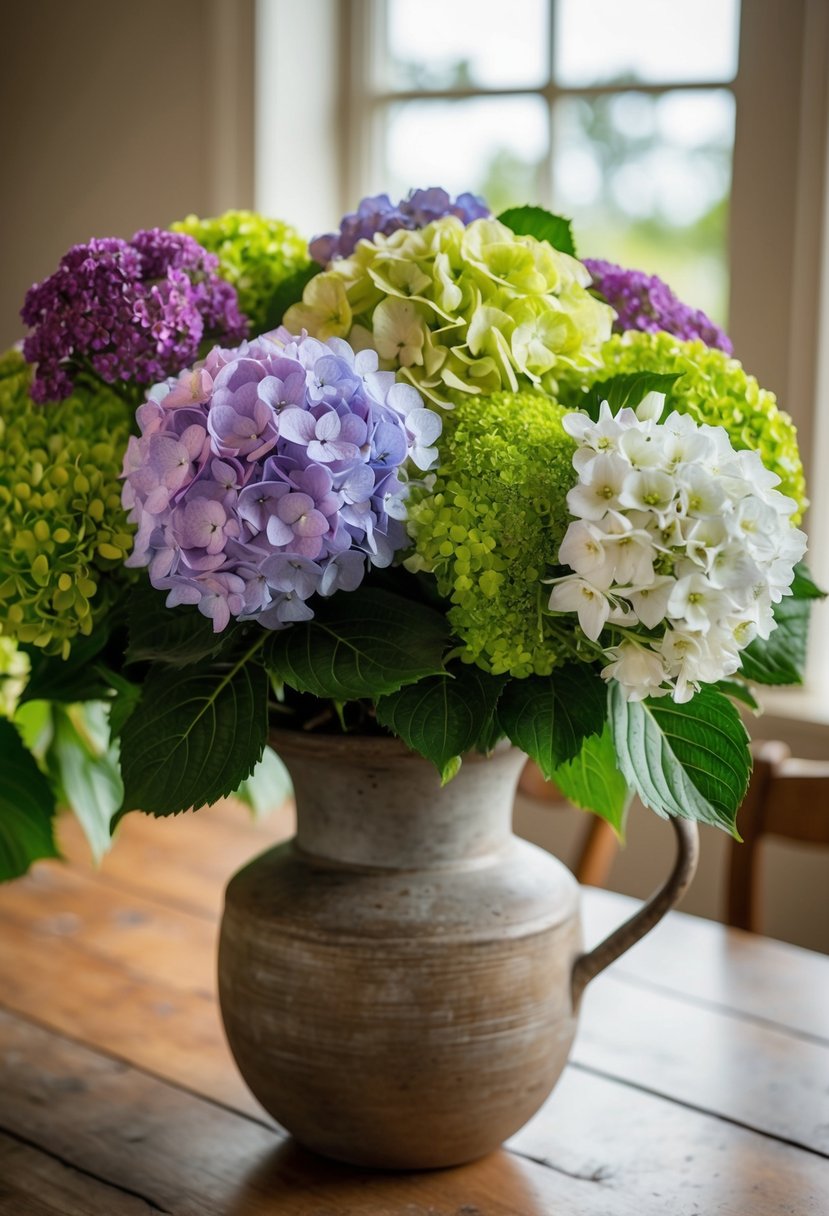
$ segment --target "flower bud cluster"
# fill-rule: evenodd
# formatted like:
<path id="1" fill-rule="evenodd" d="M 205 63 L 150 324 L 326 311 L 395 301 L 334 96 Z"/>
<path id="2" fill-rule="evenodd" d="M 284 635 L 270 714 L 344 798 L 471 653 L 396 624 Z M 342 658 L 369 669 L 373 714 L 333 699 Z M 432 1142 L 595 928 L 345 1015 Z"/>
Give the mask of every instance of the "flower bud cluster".
<path id="1" fill-rule="evenodd" d="M 700 340 L 710 347 L 716 347 L 728 354 L 732 353 L 733 348 L 730 340 L 721 328 L 702 311 L 684 304 L 661 278 L 641 271 L 625 269 L 608 261 L 586 258 L 584 263 L 592 276 L 594 291 L 613 307 L 616 313 L 613 329 L 616 334 L 630 330 L 652 332 L 664 331 L 683 339 Z"/>
<path id="2" fill-rule="evenodd" d="M 775 488 L 781 480 L 764 466 L 757 452 L 735 450 L 723 428 L 696 423 L 687 415 L 672 413 L 660 424 L 665 397 L 651 392 L 636 410 L 622 409 L 615 416 L 604 402 L 597 423 L 581 412 L 567 415 L 562 425 L 580 444 L 572 460 L 579 479 L 566 498 L 572 521 L 559 548 L 558 560 L 575 572 L 554 581 L 548 607 L 555 612 L 576 612 L 585 637 L 600 643 L 606 660 L 603 678 L 617 680 L 629 700 L 670 694 L 675 702 L 687 702 L 700 687 L 739 671 L 741 650 L 756 637 L 767 639 L 775 626 L 771 608 L 790 592 L 794 565 L 804 555 L 807 537 L 790 522 L 797 505 Z"/>
<path id="3" fill-rule="evenodd" d="M 31 393 L 37 402 L 63 399 L 71 393 L 79 373 L 90 373 L 109 384 L 130 381 L 143 386 L 175 373 L 196 358 L 203 338 L 235 340 L 244 336 L 248 327 L 238 308 L 235 289 L 217 275 L 218 260 L 187 235 L 154 229 L 138 231 L 130 241 L 114 238 L 95 239 L 68 250 L 53 275 L 29 289 L 20 315 L 33 330 L 22 347 L 27 361 L 38 365 Z"/>
<path id="4" fill-rule="evenodd" d="M 171 225 L 171 231 L 186 233 L 218 259 L 218 274 L 236 289 L 240 311 L 249 319 L 252 334 L 257 334 L 277 323 L 271 319 L 271 303 L 278 288 L 287 279 L 310 265 L 306 241 L 291 224 L 246 210 L 230 210 L 217 217 L 202 219 L 193 214 Z"/>
<path id="5" fill-rule="evenodd" d="M 32 370 L 15 349 L 0 357 L 0 634 L 67 657 L 75 636 L 90 634 L 128 578 L 121 565 L 133 541 L 120 502 L 119 471 L 129 432 L 129 408 L 104 386 L 77 393 L 45 410 L 33 402 L 30 393 Z"/>
<path id="6" fill-rule="evenodd" d="M 230 350 L 214 348 L 203 363 L 156 387 L 137 413 L 141 436 L 130 440 L 125 459 L 123 500 L 139 530 L 127 565 L 148 567 L 153 586 L 168 591 L 167 605 L 194 604 L 221 632 L 233 617 L 257 621 L 271 630 L 313 617 L 310 596 L 357 589 L 367 565 L 388 566 L 397 550 L 409 544 L 405 528 L 408 460 L 424 471 L 434 463 L 441 422 L 410 386 L 395 383 L 394 373 L 380 372 L 375 351 L 357 353 L 342 339 L 324 343 L 280 329 Z"/>
<path id="7" fill-rule="evenodd" d="M 466 224 L 491 214 L 483 199 L 468 192 L 462 193 L 453 201 L 448 192 L 440 187 L 413 190 L 395 205 L 386 193 L 362 199 L 356 212 L 346 214 L 343 218 L 338 232 L 318 236 L 310 243 L 310 254 L 323 267 L 335 257 L 348 257 L 354 250 L 359 240 L 372 240 L 377 233 L 388 235 L 400 229 L 412 230 L 425 227 L 433 221 L 451 214 Z"/>

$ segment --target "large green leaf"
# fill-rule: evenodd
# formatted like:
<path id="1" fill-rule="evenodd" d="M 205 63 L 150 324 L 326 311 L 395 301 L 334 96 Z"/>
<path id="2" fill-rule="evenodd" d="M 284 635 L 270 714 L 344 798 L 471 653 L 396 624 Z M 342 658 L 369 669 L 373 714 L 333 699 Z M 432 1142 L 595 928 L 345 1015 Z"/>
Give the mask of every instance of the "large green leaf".
<path id="1" fill-rule="evenodd" d="M 649 392 L 664 393 L 668 404 L 671 390 L 682 373 L 659 373 L 646 371 L 621 374 L 595 383 L 579 403 L 579 407 L 590 415 L 593 420 L 598 420 L 601 404 L 606 400 L 613 414 L 626 407 L 635 409 Z"/>
<path id="2" fill-rule="evenodd" d="M 534 760 L 546 778 L 553 778 L 557 767 L 577 755 L 585 738 L 601 732 L 607 716 L 607 699 L 606 686 L 596 671 L 586 663 L 572 663 L 556 669 L 550 677 L 532 677 L 509 681 L 498 703 L 497 715 L 504 732 L 512 742 Z"/>
<path id="3" fill-rule="evenodd" d="M 121 768 L 124 784 L 124 799 L 121 813 L 138 808 L 156 815 L 168 815 L 213 802 L 235 790 L 251 773 L 262 755 L 267 736 L 268 678 L 262 663 L 249 651 L 230 666 L 215 664 L 191 670 L 155 669 L 145 682 L 141 699 L 121 731 Z"/>
<path id="4" fill-rule="evenodd" d="M 246 804 L 251 810 L 255 818 L 262 818 L 278 807 L 292 795 L 292 784 L 287 769 L 279 757 L 270 747 L 266 746 L 260 760 L 251 773 L 234 792 L 233 796 Z"/>
<path id="5" fill-rule="evenodd" d="M 49 783 L 26 748 L 17 730 L 10 721 L 0 718 L 0 882 L 23 875 L 36 859 L 59 856 L 53 833 L 53 819 L 55 811 L 55 797 Z"/>
<path id="6" fill-rule="evenodd" d="M 411 748 L 424 756 L 436 766 L 444 784 L 457 770 L 457 758 L 473 748 L 486 748 L 490 740 L 496 704 L 506 681 L 506 677 L 495 677 L 469 665 L 454 665 L 451 673 L 425 678 L 377 701 L 376 711 L 378 722 L 393 731 Z"/>
<path id="7" fill-rule="evenodd" d="M 210 620 L 198 612 L 196 608 L 184 605 L 169 610 L 165 605 L 163 595 L 148 583 L 133 589 L 128 612 L 128 644 L 126 659 L 128 663 L 148 661 L 183 667 L 215 655 L 229 640 L 228 632 L 215 634 Z"/>
<path id="8" fill-rule="evenodd" d="M 563 217 L 554 214 L 539 206 L 527 205 L 510 208 L 502 213 L 496 218 L 518 235 L 528 235 L 547 242 L 556 249 L 572 256 L 576 256 L 571 221 Z"/>
<path id="9" fill-rule="evenodd" d="M 803 680 L 807 654 L 808 628 L 811 605 L 811 598 L 786 597 L 774 606 L 773 613 L 777 626 L 766 640 L 757 638 L 741 652 L 741 665 L 739 674 L 746 679 L 766 685 L 800 684 Z"/>
<path id="10" fill-rule="evenodd" d="M 96 661 L 108 640 L 109 630 L 102 626 L 87 637 L 81 636 L 74 639 L 68 659 L 64 660 L 60 656 L 46 655 L 34 647 L 26 648 L 30 658 L 31 670 L 21 701 L 42 700 L 64 703 L 72 703 L 103 698 L 109 693 L 109 686 Z"/>
<path id="11" fill-rule="evenodd" d="M 723 694 L 705 686 L 687 703 L 677 704 L 668 698 L 651 698 L 636 702 L 626 701 L 617 683 L 611 682 L 609 700 L 611 726 L 614 746 L 622 774 L 647 806 L 663 816 L 676 816 L 709 823 L 736 834 L 735 817 L 746 791 L 751 765 L 747 733 L 737 710 Z"/>
<path id="12" fill-rule="evenodd" d="M 85 706 L 56 707 L 54 739 L 49 751 L 50 771 L 54 772 L 63 801 L 73 810 L 83 829 L 95 860 L 99 861 L 111 845 L 110 823 L 123 798 L 123 788 L 118 761 L 118 749 L 110 743 L 106 705 L 92 702 Z"/>
<path id="13" fill-rule="evenodd" d="M 795 576 L 791 588 L 791 594 L 796 599 L 825 599 L 827 593 L 820 589 L 814 581 L 805 562 L 799 562 L 795 567 Z"/>
<path id="14" fill-rule="evenodd" d="M 579 751 L 573 759 L 556 767 L 552 779 L 564 795 L 577 806 L 596 813 L 609 822 L 619 835 L 623 836 L 627 814 L 633 794 L 619 769 L 609 724 L 606 723 L 601 733 L 585 738 Z"/>
<path id="15" fill-rule="evenodd" d="M 266 663 L 274 678 L 299 691 L 340 701 L 379 697 L 443 670 L 442 657 L 450 639 L 445 617 L 427 606 L 383 590 L 364 588 L 347 594 L 340 594 L 318 604 L 315 618 L 275 633 L 266 648 Z"/>

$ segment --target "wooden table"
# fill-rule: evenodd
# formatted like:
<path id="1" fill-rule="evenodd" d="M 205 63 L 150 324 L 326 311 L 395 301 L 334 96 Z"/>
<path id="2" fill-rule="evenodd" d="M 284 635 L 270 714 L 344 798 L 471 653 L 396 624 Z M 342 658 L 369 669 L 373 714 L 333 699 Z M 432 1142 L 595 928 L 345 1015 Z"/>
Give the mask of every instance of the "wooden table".
<path id="1" fill-rule="evenodd" d="M 332 1164 L 303 1151 L 271 1124 L 239 1080 L 222 1037 L 214 991 L 215 938 L 223 881 L 245 859 L 290 828 L 288 810 L 254 826 L 239 807 L 224 806 L 162 823 L 132 815 L 101 872 L 91 870 L 77 836 L 67 827 L 65 843 L 72 865 L 41 864 L 28 879 L 0 890 L 0 1209 L 3 1216 L 132 1216 L 157 1212 L 177 1216 L 664 1216 L 827 1215 L 829 1202 L 829 958 L 676 914 L 589 988 L 572 1063 L 545 1107 L 502 1151 L 465 1168 L 420 1175 L 377 1175 Z M 590 890 L 584 897 L 589 940 L 621 920 L 632 901 Z"/>

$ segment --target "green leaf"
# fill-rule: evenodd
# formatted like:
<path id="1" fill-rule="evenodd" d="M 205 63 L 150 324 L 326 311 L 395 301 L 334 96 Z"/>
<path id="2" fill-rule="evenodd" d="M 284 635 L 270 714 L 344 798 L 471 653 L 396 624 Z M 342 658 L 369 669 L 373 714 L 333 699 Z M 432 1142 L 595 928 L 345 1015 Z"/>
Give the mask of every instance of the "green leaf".
<path id="1" fill-rule="evenodd" d="M 772 608 L 777 627 L 766 640 L 756 638 L 741 653 L 740 676 L 760 684 L 773 685 L 802 684 L 806 664 L 809 618 L 811 607 L 811 599 L 786 597 Z"/>
<path id="2" fill-rule="evenodd" d="M 794 599 L 825 599 L 827 594 L 819 588 L 813 580 L 805 562 L 799 562 L 795 567 L 795 576 L 791 588 L 791 593 Z"/>
<path id="3" fill-rule="evenodd" d="M 623 838 L 627 814 L 633 794 L 619 769 L 609 724 L 606 723 L 601 733 L 585 738 L 579 751 L 574 758 L 556 767 L 553 773 L 553 781 L 565 796 L 578 807 L 594 812 L 609 822 L 619 836 Z"/>
<path id="4" fill-rule="evenodd" d="M 449 673 L 425 678 L 377 701 L 376 709 L 377 721 L 400 737 L 412 750 L 417 751 L 436 766 L 444 784 L 457 772 L 455 761 L 465 753 L 489 741 L 497 701 L 506 682 L 506 677 L 494 677 L 473 666 L 456 664 Z"/>
<path id="5" fill-rule="evenodd" d="M 576 253 L 570 220 L 554 214 L 539 206 L 526 205 L 507 209 L 498 216 L 498 220 L 518 235 L 528 235 L 547 242 L 557 250 L 575 257 Z"/>
<path id="6" fill-rule="evenodd" d="M 59 856 L 53 833 L 53 820 L 55 812 L 55 796 L 49 783 L 26 748 L 15 726 L 7 719 L 0 719 L 0 882 L 23 875 L 35 860 Z"/>
<path id="7" fill-rule="evenodd" d="M 233 796 L 246 804 L 252 811 L 255 818 L 262 818 L 279 806 L 292 795 L 292 784 L 288 772 L 280 758 L 270 747 L 266 746 L 262 756 L 249 777 L 245 779 L 235 791 Z"/>
<path id="8" fill-rule="evenodd" d="M 635 409 L 649 392 L 666 393 L 666 405 L 670 404 L 670 392 L 677 381 L 683 373 L 634 372 L 619 375 L 593 384 L 589 391 L 579 403 L 579 408 L 587 412 L 594 421 L 598 419 L 601 405 L 606 400 L 614 414 L 626 407 Z"/>
<path id="9" fill-rule="evenodd" d="M 266 649 L 266 665 L 273 676 L 296 690 L 339 701 L 380 697 L 443 670 L 442 658 L 449 641 L 448 625 L 443 615 L 422 604 L 379 589 L 363 588 L 353 592 L 337 594 L 328 601 L 319 601 L 314 620 L 298 623 L 273 635 Z"/>
<path id="10" fill-rule="evenodd" d="M 760 707 L 749 686 L 739 680 L 722 679 L 709 686 L 725 695 L 745 705 L 755 713 L 761 712 Z"/>
<path id="11" fill-rule="evenodd" d="M 264 638 L 231 666 L 215 664 L 184 672 L 164 668 L 153 670 L 145 683 L 141 699 L 126 722 L 121 733 L 121 768 L 125 790 L 121 814 L 137 808 L 156 815 L 167 815 L 208 804 L 234 791 L 251 773 L 263 754 L 268 728 L 267 708 L 268 682 L 265 669 L 255 656 Z"/>
<path id="12" fill-rule="evenodd" d="M 626 701 L 617 683 L 611 682 L 609 698 L 610 720 L 615 750 L 621 772 L 646 805 L 665 818 L 671 815 L 713 824 L 736 836 L 735 817 L 746 791 L 751 768 L 748 735 L 735 706 L 719 691 L 704 687 L 686 704 L 677 704 L 666 697 L 633 702 Z"/>
<path id="13" fill-rule="evenodd" d="M 533 759 L 547 779 L 553 778 L 557 767 L 577 755 L 585 738 L 601 732 L 606 721 L 607 705 L 607 687 L 593 667 L 582 663 L 574 663 L 558 668 L 550 677 L 531 677 L 509 681 L 498 704 L 497 715 L 504 732 L 513 743 Z"/>
<path id="14" fill-rule="evenodd" d="M 129 642 L 126 654 L 126 663 L 158 662 L 177 667 L 183 667 L 213 656 L 228 643 L 229 632 L 215 634 L 211 621 L 192 607 L 184 605 L 171 609 L 166 608 L 163 595 L 148 583 L 135 589 L 130 601 L 128 617 L 128 634 Z"/>
<path id="15" fill-rule="evenodd" d="M 107 695 L 109 688 L 94 662 L 108 641 L 109 629 L 104 626 L 87 637 L 80 636 L 73 640 L 69 658 L 65 660 L 59 656 L 45 655 L 35 647 L 25 647 L 30 658 L 31 672 L 21 698 L 21 703 L 33 700 L 47 700 L 52 702 L 69 703 L 101 699 Z"/>
<path id="16" fill-rule="evenodd" d="M 322 270 L 321 266 L 312 261 L 306 266 L 295 272 L 279 284 L 268 302 L 263 332 L 267 332 L 278 327 L 282 322 L 285 313 L 290 306 L 301 301 L 304 289 L 308 282 Z"/>
<path id="17" fill-rule="evenodd" d="M 96 862 L 100 861 L 111 845 L 110 823 L 123 798 L 123 789 L 118 760 L 118 748 L 110 743 L 107 722 L 107 705 L 91 703 L 87 706 L 76 706 L 69 710 L 59 708 L 55 715 L 55 736 L 49 752 L 50 769 L 54 772 L 63 801 L 73 810 L 83 829 Z"/>
<path id="18" fill-rule="evenodd" d="M 141 697 L 141 686 L 114 672 L 106 671 L 106 677 L 114 692 L 114 696 L 109 702 L 109 728 L 113 737 L 119 736 L 127 719 L 128 719 Z"/>

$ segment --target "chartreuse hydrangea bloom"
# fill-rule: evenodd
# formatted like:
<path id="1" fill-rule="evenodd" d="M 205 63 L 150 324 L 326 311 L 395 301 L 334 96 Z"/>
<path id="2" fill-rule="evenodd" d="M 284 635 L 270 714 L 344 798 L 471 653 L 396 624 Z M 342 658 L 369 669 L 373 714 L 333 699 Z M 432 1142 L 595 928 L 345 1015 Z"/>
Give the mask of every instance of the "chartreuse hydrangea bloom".
<path id="1" fill-rule="evenodd" d="M 671 408 L 700 422 L 724 427 L 734 447 L 757 451 L 765 466 L 781 478 L 780 491 L 795 500 L 799 507 L 791 522 L 798 523 L 808 503 L 803 469 L 797 445 L 796 430 L 789 415 L 779 408 L 774 394 L 760 387 L 755 377 L 747 374 L 739 362 L 720 350 L 711 348 L 699 340 L 681 340 L 665 332 L 650 333 L 629 331 L 622 335 L 615 335 L 602 347 L 602 368 L 578 379 L 571 377 L 562 385 L 561 399 L 576 408 L 582 394 L 591 382 L 638 371 L 682 374 L 671 391 Z"/>
<path id="2" fill-rule="evenodd" d="M 451 600 L 449 619 L 464 646 L 463 658 L 493 673 L 548 675 L 556 663 L 572 654 L 574 631 L 572 624 L 541 615 L 549 593 L 540 583 L 554 564 L 568 521 L 566 493 L 576 480 L 571 461 L 576 444 L 561 427 L 565 409 L 543 394 L 502 392 L 487 397 L 454 396 L 455 409 L 446 415 L 440 445 L 440 464 L 431 490 L 411 493 L 408 527 L 416 545 L 409 566 L 434 572 L 441 593 Z"/>
<path id="3" fill-rule="evenodd" d="M 451 393 L 484 395 L 539 386 L 552 392 L 561 369 L 581 371 L 598 366 L 599 347 L 610 335 L 613 310 L 589 294 L 590 276 L 582 263 L 529 235 L 517 235 L 497 220 L 480 218 L 466 225 L 457 216 L 445 216 L 415 231 L 403 229 L 359 241 L 351 257 L 336 260 L 306 285 L 302 302 L 288 309 L 284 324 L 296 333 L 303 329 L 318 338 L 345 337 L 357 348 L 372 346 L 379 352 L 384 369 L 397 371 L 431 401 L 448 406 Z"/>
<path id="4" fill-rule="evenodd" d="M 29 395 L 33 371 L 16 350 L 0 356 L 0 635 L 67 657 L 73 637 L 90 633 L 109 605 L 111 587 L 128 576 L 121 568 L 133 541 L 120 502 L 119 473 L 129 433 L 128 407 L 108 389 L 75 394 L 47 408 L 35 404 Z"/>
<path id="5" fill-rule="evenodd" d="M 253 336 L 278 323 L 281 318 L 270 317 L 270 305 L 277 288 L 287 279 L 311 265 L 307 243 L 297 230 L 288 223 L 246 210 L 230 210 L 217 217 L 201 219 L 194 215 L 171 225 L 173 231 L 186 233 L 219 259 L 219 274 L 236 289 L 240 309 L 250 321 Z"/>
<path id="6" fill-rule="evenodd" d="M 12 717 L 16 709 L 19 697 L 24 688 L 30 667 L 28 657 L 25 652 L 18 650 L 15 642 L 8 638 L 0 637 L 0 717 Z"/>

